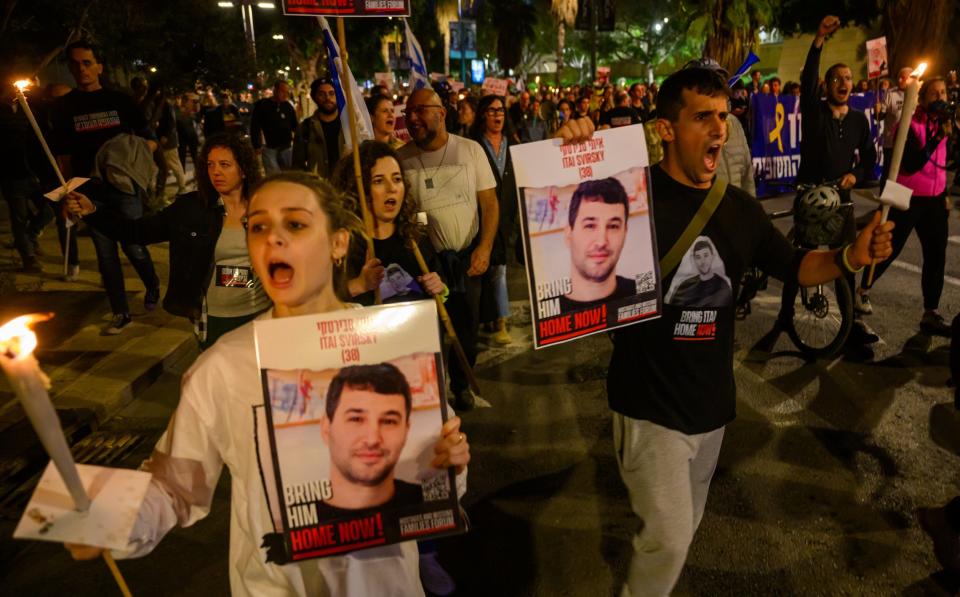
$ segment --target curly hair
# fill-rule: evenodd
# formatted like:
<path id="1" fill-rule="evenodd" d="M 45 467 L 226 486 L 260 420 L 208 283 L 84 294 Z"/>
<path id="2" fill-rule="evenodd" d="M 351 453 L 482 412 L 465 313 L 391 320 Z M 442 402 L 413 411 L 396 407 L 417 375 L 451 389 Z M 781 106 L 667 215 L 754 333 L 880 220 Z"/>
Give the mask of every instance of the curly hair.
<path id="1" fill-rule="evenodd" d="M 343 229 L 350 233 L 351 239 L 354 235 L 363 233 L 363 225 L 356 213 L 357 209 L 355 200 L 314 173 L 290 170 L 273 173 L 260 180 L 251 188 L 250 198 L 270 183 L 291 183 L 304 186 L 311 191 L 328 222 L 328 233 Z M 350 294 L 348 289 L 345 269 L 338 269 L 333 276 L 334 291 L 341 300 L 350 300 Z"/>
<path id="2" fill-rule="evenodd" d="M 486 127 L 485 114 L 494 101 L 500 101 L 504 109 L 504 125 L 502 131 L 503 136 L 508 139 L 513 139 L 515 135 L 515 131 L 514 124 L 506 110 L 506 103 L 500 95 L 484 95 L 479 101 L 476 107 L 476 115 L 473 123 L 470 128 L 470 137 L 479 142 L 484 134 Z"/>
<path id="3" fill-rule="evenodd" d="M 364 141 L 359 148 L 363 186 L 367 204 L 372 214 L 373 208 L 370 190 L 372 169 L 379 159 L 390 158 L 395 160 L 405 181 L 404 185 L 405 189 L 401 208 L 395 220 L 396 229 L 404 240 L 418 242 L 424 233 L 423 225 L 418 224 L 416 216 L 418 210 L 416 204 L 410 200 L 405 175 L 401 161 L 396 151 L 386 144 L 378 141 Z M 331 181 L 334 186 L 356 199 L 358 197 L 352 155 L 347 155 L 338 162 L 331 177 Z M 362 213 L 357 211 L 359 217 Z"/>
<path id="4" fill-rule="evenodd" d="M 218 200 L 219 194 L 211 182 L 206 165 L 211 151 L 215 148 L 224 148 L 230 150 L 243 176 L 242 183 L 242 199 L 247 202 L 253 190 L 262 177 L 255 153 L 249 141 L 238 136 L 224 132 L 215 134 L 208 137 L 201 150 L 195 169 L 198 190 L 201 197 L 208 205 Z"/>

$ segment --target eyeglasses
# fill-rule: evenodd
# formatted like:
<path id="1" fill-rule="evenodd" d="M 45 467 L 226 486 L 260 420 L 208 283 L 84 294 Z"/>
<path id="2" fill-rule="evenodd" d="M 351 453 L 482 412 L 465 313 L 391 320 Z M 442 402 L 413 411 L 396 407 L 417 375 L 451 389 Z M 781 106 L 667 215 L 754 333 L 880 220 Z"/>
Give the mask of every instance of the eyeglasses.
<path id="1" fill-rule="evenodd" d="M 830 82 L 834 84 L 838 84 L 842 82 L 852 82 L 853 78 L 849 75 L 844 77 L 835 76 L 830 79 Z"/>
<path id="2" fill-rule="evenodd" d="M 504 114 L 506 110 L 502 107 L 498 107 L 500 108 L 488 108 L 486 111 L 487 114 Z"/>
<path id="3" fill-rule="evenodd" d="M 406 109 L 402 111 L 402 116 L 407 117 L 414 115 L 421 116 L 427 109 L 432 108 L 441 108 L 444 106 L 438 105 L 420 105 L 412 108 Z"/>

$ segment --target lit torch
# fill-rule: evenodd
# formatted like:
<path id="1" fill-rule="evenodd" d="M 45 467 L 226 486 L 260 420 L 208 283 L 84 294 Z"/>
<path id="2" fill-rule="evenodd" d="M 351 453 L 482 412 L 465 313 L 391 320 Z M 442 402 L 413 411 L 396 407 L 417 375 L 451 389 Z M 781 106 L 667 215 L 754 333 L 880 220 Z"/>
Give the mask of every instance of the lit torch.
<path id="1" fill-rule="evenodd" d="M 15 318 L 0 327 L 0 364 L 40 440 L 60 474 L 74 502 L 76 510 L 83 512 L 89 509 L 90 501 L 81 481 L 54 408 L 48 394 L 49 380 L 42 371 L 33 353 L 38 344 L 37 338 L 30 325 L 50 319 L 53 314 L 32 314 Z"/>

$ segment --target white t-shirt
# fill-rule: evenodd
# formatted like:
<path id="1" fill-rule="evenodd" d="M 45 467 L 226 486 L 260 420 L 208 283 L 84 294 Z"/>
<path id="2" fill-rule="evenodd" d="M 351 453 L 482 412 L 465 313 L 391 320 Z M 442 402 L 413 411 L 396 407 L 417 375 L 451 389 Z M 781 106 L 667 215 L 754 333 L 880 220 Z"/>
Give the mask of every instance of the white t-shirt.
<path id="1" fill-rule="evenodd" d="M 138 557 L 150 552 L 172 527 L 191 525 L 209 514 L 211 498 L 224 464 L 231 472 L 231 498 L 229 571 L 232 596 L 279 597 L 301 596 L 348 597 L 364 595 L 388 597 L 423 596 L 416 542 L 409 541 L 338 556 L 282 566 L 265 562 L 264 550 L 260 547 L 263 536 L 275 530 L 264 489 L 257 450 L 270 452 L 255 440 L 257 423 L 255 409 L 264 405 L 252 321 L 220 338 L 214 346 L 202 354 L 183 378 L 180 403 L 154 453 L 144 467 L 154 475 L 130 539 L 128 550 L 116 557 Z M 466 482 L 465 472 L 458 476 L 458 494 Z M 257 319 L 269 319 L 272 315 L 269 310 Z"/>
<path id="2" fill-rule="evenodd" d="M 479 205 L 476 192 L 496 188 L 496 180 L 482 147 L 475 141 L 451 134 L 446 145 L 438 150 L 425 153 L 411 141 L 398 151 L 403 167 L 406 172 L 409 198 L 417 203 L 420 209 L 426 212 L 428 220 L 428 234 L 436 251 L 451 250 L 460 251 L 468 247 L 480 230 Z"/>

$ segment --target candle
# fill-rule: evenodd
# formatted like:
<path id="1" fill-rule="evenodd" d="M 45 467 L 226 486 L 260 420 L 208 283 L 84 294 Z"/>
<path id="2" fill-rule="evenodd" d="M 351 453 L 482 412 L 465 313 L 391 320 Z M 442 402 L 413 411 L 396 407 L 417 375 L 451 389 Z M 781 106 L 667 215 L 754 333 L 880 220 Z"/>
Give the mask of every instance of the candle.
<path id="1" fill-rule="evenodd" d="M 17 99 L 33 129 L 45 152 L 47 157 L 51 164 L 64 192 L 66 192 L 67 184 L 57 163 L 48 145 L 23 93 L 23 89 L 29 86 L 29 81 L 21 80 L 14 84 L 17 90 Z"/>
<path id="2" fill-rule="evenodd" d="M 52 314 L 19 316 L 0 327 L 0 365 L 43 445 L 61 475 L 78 511 L 84 512 L 89 509 L 90 501 L 81 481 L 54 408 L 48 394 L 49 380 L 40 368 L 36 359 L 32 354 L 38 343 L 36 336 L 29 325 L 52 318 Z"/>
<path id="3" fill-rule="evenodd" d="M 69 189 L 57 162 L 48 145 L 23 93 L 23 89 L 29 86 L 30 82 L 26 80 L 20 80 L 13 83 L 17 90 L 17 99 L 20 105 L 32 127 L 61 185 L 61 196 L 66 194 Z M 64 259 L 63 272 L 65 276 L 69 274 L 69 251 L 73 222 L 70 217 L 66 217 L 66 238 L 64 246 Z"/>
<path id="4" fill-rule="evenodd" d="M 927 63 L 921 63 L 911 74 L 910 81 L 905 89 L 904 100 L 900 119 L 892 153 L 890 167 L 887 180 L 896 183 L 909 130 L 911 121 L 918 103 L 920 79 L 927 67 Z M 890 207 L 890 203 L 882 201 L 881 224 L 885 223 L 888 219 Z M 867 288 L 872 287 L 875 272 L 876 262 L 872 260 L 867 279 Z"/>
<path id="5" fill-rule="evenodd" d="M 898 176 L 904 149 L 913 115 L 917 106 L 920 83 L 920 79 L 927 67 L 926 63 L 921 63 L 911 75 L 910 81 L 906 87 L 900 120 L 894 144 L 889 172 L 888 180 L 896 181 Z"/>

